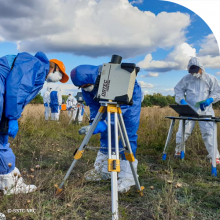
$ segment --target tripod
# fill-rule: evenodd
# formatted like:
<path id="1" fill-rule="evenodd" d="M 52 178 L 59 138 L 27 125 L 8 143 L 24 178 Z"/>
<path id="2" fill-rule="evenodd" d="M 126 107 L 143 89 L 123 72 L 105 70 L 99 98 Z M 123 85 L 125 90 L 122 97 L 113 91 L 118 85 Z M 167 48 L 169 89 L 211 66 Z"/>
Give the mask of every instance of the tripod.
<path id="1" fill-rule="evenodd" d="M 115 102 L 105 102 L 100 101 L 101 106 L 89 130 L 79 148 L 74 155 L 74 159 L 62 182 L 59 187 L 56 184 L 55 186 L 57 189 L 56 194 L 59 194 L 62 190 L 62 188 L 66 180 L 69 176 L 75 165 L 77 161 L 81 158 L 85 148 L 89 141 L 98 123 L 101 119 L 103 114 L 107 111 L 108 127 L 108 171 L 111 172 L 111 186 L 112 208 L 112 220 L 119 220 L 118 213 L 118 196 L 117 173 L 120 172 L 119 148 L 118 137 L 118 132 L 119 132 L 124 149 L 126 160 L 128 160 L 130 164 L 136 187 L 141 196 L 143 195 L 143 191 L 144 187 L 140 186 L 137 174 L 134 168 L 133 163 L 135 160 L 133 153 L 132 153 L 130 144 L 126 130 L 120 106 Z M 111 135 L 111 114 L 114 114 L 114 123 L 115 145 L 115 151 L 112 150 Z"/>
<path id="2" fill-rule="evenodd" d="M 68 124 L 70 124 L 74 119 L 74 123 L 79 122 L 80 122 L 79 119 L 79 113 L 80 115 L 82 110 L 83 112 L 83 104 L 81 103 L 77 103 L 76 106 L 71 108 L 71 109 L 73 112 L 72 116 Z M 85 108 L 84 111 L 88 119 L 89 120 L 90 120 L 88 115 L 86 111 L 85 112 Z M 81 116 L 81 120 L 82 122 L 82 118 Z"/>

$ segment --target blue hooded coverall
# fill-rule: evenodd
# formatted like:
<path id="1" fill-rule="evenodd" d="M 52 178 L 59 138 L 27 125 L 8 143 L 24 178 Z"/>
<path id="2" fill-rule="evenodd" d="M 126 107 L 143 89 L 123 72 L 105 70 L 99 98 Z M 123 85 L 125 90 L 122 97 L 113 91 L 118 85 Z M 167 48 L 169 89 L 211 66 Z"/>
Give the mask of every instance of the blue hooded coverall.
<path id="1" fill-rule="evenodd" d="M 59 110 L 58 94 L 57 93 L 59 92 L 55 91 L 52 91 L 50 94 L 50 101 L 51 113 L 57 113 L 59 112 L 58 108 Z"/>
<path id="2" fill-rule="evenodd" d="M 40 52 L 33 56 L 25 52 L 14 55 L 10 55 L 4 56 L 0 58 L 0 122 L 4 116 L 9 120 L 16 120 L 21 117 L 21 114 L 24 108 L 38 93 L 42 88 L 45 81 L 46 77 L 49 72 L 49 61 L 44 53 Z M 4 133 L 0 133 L 0 174 L 6 174 L 11 172 L 15 167 L 15 157 L 8 143 L 8 135 Z M 11 167 L 8 166 L 8 163 L 11 163 Z"/>
<path id="3" fill-rule="evenodd" d="M 125 105 L 121 105 L 121 108 L 124 121 L 128 136 L 131 146 L 132 152 L 136 158 L 137 142 L 137 131 L 139 126 L 142 96 L 141 89 L 139 85 L 136 80 L 133 93 L 133 106 Z M 99 72 L 98 73 L 99 66 L 87 65 L 81 65 L 74 68 L 71 72 L 71 80 L 75 86 L 81 86 L 85 84 L 95 84 L 97 76 L 98 76 Z M 100 107 L 100 103 L 94 99 L 95 96 L 99 88 L 94 88 L 92 92 L 87 92 L 82 89 L 83 96 L 86 103 L 90 108 L 90 119 L 94 119 Z M 104 154 L 108 154 L 108 141 L 107 130 L 101 134 L 101 146 L 100 151 Z M 114 148 L 114 137 L 113 126 L 111 126 L 112 130 L 112 148 Z M 107 120 L 106 114 L 104 114 L 102 120 Z M 123 147 L 122 143 L 119 144 L 120 152 Z M 122 159 L 125 159 L 124 152 L 121 152 Z M 111 124 L 114 124 L 113 116 L 111 119 Z"/>

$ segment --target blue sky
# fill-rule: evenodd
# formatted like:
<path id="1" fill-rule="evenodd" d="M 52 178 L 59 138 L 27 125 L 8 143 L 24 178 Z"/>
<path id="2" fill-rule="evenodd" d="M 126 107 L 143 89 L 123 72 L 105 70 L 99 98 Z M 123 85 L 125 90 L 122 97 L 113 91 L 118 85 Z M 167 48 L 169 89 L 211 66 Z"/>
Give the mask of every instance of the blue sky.
<path id="1" fill-rule="evenodd" d="M 0 56 L 11 54 L 15 54 L 25 51 L 33 54 L 40 50 L 46 53 L 49 59 L 56 58 L 62 60 L 66 67 L 66 71 L 68 75 L 75 66 L 83 64 L 99 65 L 109 61 L 112 54 L 122 55 L 124 62 L 134 62 L 141 67 L 141 71 L 138 75 L 137 79 L 140 83 L 145 94 L 151 94 L 157 92 L 167 95 L 173 95 L 173 88 L 184 75 L 187 74 L 186 69 L 187 63 L 191 56 L 197 56 L 202 60 L 207 72 L 214 75 L 220 80 L 220 60 L 218 46 L 215 38 L 212 32 L 206 23 L 198 16 L 187 8 L 171 2 L 152 0 L 137 1 L 127 0 L 83 0 L 79 1 L 69 0 L 45 0 L 32 1 L 24 0 L 21 2 L 14 0 L 0 1 Z M 72 84 L 71 80 L 66 84 L 57 83 L 61 86 L 63 94 L 73 93 L 74 95 L 78 91 Z M 45 83 L 43 93 L 47 83 Z"/>

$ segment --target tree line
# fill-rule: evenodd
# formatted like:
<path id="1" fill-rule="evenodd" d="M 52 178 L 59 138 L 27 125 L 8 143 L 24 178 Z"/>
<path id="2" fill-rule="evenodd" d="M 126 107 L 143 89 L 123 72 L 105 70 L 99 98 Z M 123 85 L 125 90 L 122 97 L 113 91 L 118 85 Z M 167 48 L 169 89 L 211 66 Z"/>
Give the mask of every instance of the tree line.
<path id="1" fill-rule="evenodd" d="M 170 105 L 171 104 L 176 104 L 175 101 L 175 97 L 170 95 L 164 96 L 162 94 L 158 93 L 154 93 L 153 95 L 145 95 L 142 103 L 142 107 L 149 107 L 156 106 L 165 107 Z M 33 104 L 43 104 L 43 98 L 40 92 L 30 103 Z M 66 103 L 66 101 L 68 97 L 68 95 L 62 95 L 63 103 Z M 214 108 L 220 108 L 220 102 L 218 102 L 213 105 Z"/>

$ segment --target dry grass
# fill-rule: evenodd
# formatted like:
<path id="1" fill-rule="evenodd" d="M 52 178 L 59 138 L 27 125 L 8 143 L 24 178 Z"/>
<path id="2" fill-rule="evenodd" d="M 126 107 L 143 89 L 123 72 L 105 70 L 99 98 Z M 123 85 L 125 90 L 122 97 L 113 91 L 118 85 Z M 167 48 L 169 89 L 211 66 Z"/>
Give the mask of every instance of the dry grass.
<path id="1" fill-rule="evenodd" d="M 27 184 L 34 184 L 39 187 L 36 192 L 25 195 L 0 196 L 0 212 L 6 214 L 7 219 L 32 219 L 36 220 L 73 219 L 111 219 L 111 202 L 110 181 L 103 181 L 86 183 L 84 179 L 84 173 L 92 167 L 96 155 L 95 151 L 86 150 L 83 156 L 78 162 L 69 178 L 62 196 L 55 197 L 54 184 L 60 184 L 73 159 L 73 153 L 83 140 L 83 136 L 78 135 L 79 125 L 68 125 L 67 112 L 61 112 L 60 124 L 53 121 L 45 122 L 43 116 L 44 110 L 43 105 L 34 106 L 28 105 L 25 110 L 20 121 L 20 129 L 16 138 L 10 140 L 11 146 L 17 157 L 16 165 L 20 170 Z M 134 187 L 127 193 L 119 196 L 120 219 L 124 220 L 145 219 L 219 219 L 220 177 L 214 178 L 210 177 L 211 166 L 205 159 L 207 154 L 197 125 L 186 145 L 186 158 L 183 162 L 173 158 L 175 143 L 175 133 L 177 129 L 177 124 L 175 127 L 166 161 L 161 161 L 162 153 L 170 122 L 163 116 L 175 114 L 170 108 L 142 108 L 139 132 L 137 157 L 139 161 L 138 172 L 141 185 L 145 186 L 144 196 L 140 197 L 136 192 Z M 36 213 L 20 213 L 8 214 L 7 209 L 26 209 L 31 208 L 36 209 Z M 91 138 L 89 145 L 94 146 L 99 146 L 99 134 Z M 86 120 L 82 126 L 88 124 Z M 34 168 L 34 173 L 29 169 Z M 215 111 L 219 115 L 220 111 Z M 38 164 L 40 168 L 36 168 Z"/>

